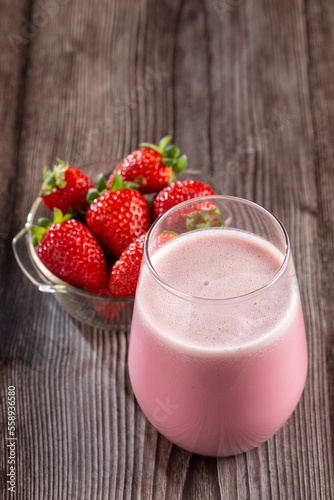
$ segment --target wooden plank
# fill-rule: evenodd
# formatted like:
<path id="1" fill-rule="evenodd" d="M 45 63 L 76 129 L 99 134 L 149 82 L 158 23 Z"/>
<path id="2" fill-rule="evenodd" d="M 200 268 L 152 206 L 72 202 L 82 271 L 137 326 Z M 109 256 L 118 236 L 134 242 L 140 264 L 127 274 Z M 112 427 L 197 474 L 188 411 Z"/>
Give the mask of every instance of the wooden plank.
<path id="1" fill-rule="evenodd" d="M 0 195 L 0 273 L 1 277 L 0 290 L 1 301 L 0 316 L 2 325 L 1 330 L 0 372 L 2 384 L 1 391 L 0 420 L 1 433 L 0 476 L 0 491 L 7 492 L 7 451 L 5 437 L 5 422 L 7 422 L 7 407 L 5 403 L 5 390 L 7 395 L 7 386 L 10 385 L 9 373 L 14 357 L 19 357 L 19 347 L 16 343 L 15 333 L 11 331 L 10 324 L 11 317 L 14 313 L 10 308 L 15 301 L 13 288 L 11 295 L 9 291 L 12 283 L 12 276 L 9 271 L 12 267 L 11 240 L 11 234 L 14 222 L 13 217 L 14 206 L 17 202 L 15 196 L 17 192 L 16 186 L 18 175 L 18 157 L 17 152 L 21 141 L 22 125 L 22 108 L 24 104 L 23 98 L 27 65 L 26 60 L 29 40 L 26 35 L 24 21 L 29 16 L 30 4 L 23 0 L 16 3 L 15 10 L 7 3 L 1 7 L 0 26 L 0 44 L 1 48 L 0 57 L 1 76 L 0 81 L 0 115 L 2 124 L 0 138 L 0 166 L 1 172 Z M 20 296 L 20 290 L 16 295 Z"/>
<path id="2" fill-rule="evenodd" d="M 321 361 L 327 365 L 327 385 L 329 397 L 327 401 L 334 402 L 333 368 L 334 364 L 334 345 L 333 338 L 334 312 L 328 299 L 334 296 L 334 292 L 332 276 L 334 271 L 331 250 L 334 246 L 334 232 L 333 228 L 334 200 L 333 187 L 334 165 L 334 154 L 332 146 L 332 139 L 334 128 L 334 92 L 332 82 L 334 73 L 333 62 L 334 49 L 331 41 L 334 35 L 333 28 L 334 8 L 331 2 L 316 3 L 307 1 L 306 18 L 306 24 L 308 35 L 309 63 L 309 76 L 311 84 L 311 101 L 314 129 L 316 130 L 314 146 L 314 156 L 317 178 L 317 187 L 319 195 L 319 207 L 317 228 L 319 253 L 318 270 L 321 274 L 321 280 L 319 294 L 322 314 L 321 335 L 325 345 L 325 351 Z M 331 417 L 330 426 L 324 431 L 332 437 L 332 449 L 334 449 L 334 405 L 330 404 L 328 410 Z M 333 475 L 333 462 L 328 463 Z M 321 64 L 316 63 L 321 60 Z"/>
<path id="3" fill-rule="evenodd" d="M 24 104 L 24 90 L 27 65 L 27 48 L 29 41 L 25 34 L 25 26 L 23 22 L 29 15 L 29 6 L 27 1 L 21 0 L 14 11 L 8 4 L 3 7 L 0 23 L 0 41 L 2 49 L 0 55 L 1 74 L 0 89 L 0 112 L 2 127 L 2 133 L 0 139 L 0 160 L 1 170 L 0 203 L 0 211 L 2 215 L 0 219 L 0 263 L 2 273 L 6 271 L 9 261 L 11 240 L 10 236 L 11 226 L 13 222 L 13 212 L 15 201 L 16 185 L 18 181 L 18 159 L 17 152 L 21 140 L 22 128 L 22 108 Z M 3 287 L 4 281 L 0 286 Z"/>
<path id="4" fill-rule="evenodd" d="M 6 125 L 0 148 L 2 174 L 6 174 L 0 189 L 5 196 L 0 207 L 6 215 L 0 228 L 8 243 L 0 257 L 8 291 L 5 296 L 6 314 L 1 340 L 1 375 L 6 385 L 17 386 L 18 460 L 17 498 L 146 498 L 303 499 L 334 498 L 333 446 L 333 318 L 333 263 L 330 257 L 333 247 L 333 64 L 333 5 L 327 1 L 300 3 L 209 0 L 205 2 L 138 2 L 49 0 L 43 4 L 22 2 L 15 12 L 8 7 L 0 21 L 6 26 L 1 32 L 25 33 L 27 42 L 12 37 L 1 56 L 5 70 L 0 81 L 0 92 Z M 168 132 L 188 155 L 190 166 L 212 172 L 227 193 L 246 197 L 266 206 L 282 219 L 289 232 L 301 289 L 307 327 L 310 359 L 308 380 L 300 404 L 288 423 L 269 442 L 246 454 L 225 459 L 203 458 L 178 449 L 157 433 L 147 421 L 133 397 L 127 369 L 128 332 L 116 328 L 109 332 L 87 327 L 69 317 L 51 297 L 37 293 L 18 270 L 9 248 L 10 238 L 19 230 L 41 183 L 41 168 L 59 156 L 77 165 L 107 157 L 120 158 L 143 140 L 155 141 Z M 1 388 L 1 422 L 6 422 L 5 394 Z M 5 464 L 1 455 L 1 486 L 5 487 Z"/>

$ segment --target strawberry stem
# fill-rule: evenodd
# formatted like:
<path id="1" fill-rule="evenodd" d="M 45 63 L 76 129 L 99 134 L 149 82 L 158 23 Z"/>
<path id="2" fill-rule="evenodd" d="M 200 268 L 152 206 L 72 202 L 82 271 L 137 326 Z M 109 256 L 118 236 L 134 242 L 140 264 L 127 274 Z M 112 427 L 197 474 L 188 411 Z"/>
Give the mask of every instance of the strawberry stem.
<path id="1" fill-rule="evenodd" d="M 43 172 L 43 183 L 41 189 L 40 196 L 46 196 L 50 194 L 55 191 L 57 187 L 64 188 L 67 184 L 66 180 L 65 173 L 69 166 L 69 164 L 64 162 L 57 157 L 57 164 L 53 166 L 53 170 L 49 170 L 48 167 L 44 167 Z"/>
<path id="2" fill-rule="evenodd" d="M 216 207 L 210 210 L 201 210 L 190 213 L 186 215 L 187 218 L 186 223 L 187 229 L 192 230 L 211 227 L 226 227 L 225 220 L 220 217 L 221 213 L 218 207 Z"/>
<path id="3" fill-rule="evenodd" d="M 38 225 L 43 228 L 46 228 L 50 226 L 51 224 L 50 220 L 48 218 L 42 217 L 38 219 Z"/>
<path id="4" fill-rule="evenodd" d="M 107 190 L 107 183 L 103 174 L 101 173 L 100 172 L 97 179 L 97 183 L 96 187 L 88 189 L 87 193 L 86 194 L 86 200 L 89 204 L 93 202 L 103 191 Z"/>
<path id="5" fill-rule="evenodd" d="M 30 229 L 33 235 L 33 243 L 36 247 L 44 236 L 47 230 L 52 224 L 50 220 L 44 217 L 38 218 L 38 225 L 32 225 Z M 64 216 L 60 209 L 56 208 L 54 210 L 53 223 L 60 223 L 71 218 L 73 218 L 74 214 L 73 210 L 71 208 Z"/>
<path id="6" fill-rule="evenodd" d="M 154 144 L 143 142 L 145 143 L 140 143 L 140 147 L 152 149 L 157 152 L 162 156 L 164 164 L 169 167 L 172 167 L 174 173 L 179 173 L 182 169 L 186 167 L 187 163 L 187 156 L 183 155 L 179 158 L 180 150 L 177 146 L 173 144 L 169 144 L 172 138 L 171 136 L 164 136 L 160 141 L 158 146 Z"/>
<path id="7" fill-rule="evenodd" d="M 107 189 L 107 183 L 105 178 L 103 174 L 101 173 L 100 173 L 97 179 L 97 189 L 99 193 L 101 193 L 105 190 Z"/>
<path id="8" fill-rule="evenodd" d="M 33 235 L 33 242 L 34 246 L 37 246 L 39 242 L 44 236 L 46 232 L 47 228 L 39 226 L 34 225 L 32 226 L 31 227 L 31 231 Z"/>
<path id="9" fill-rule="evenodd" d="M 121 176 L 118 172 L 115 172 L 114 175 L 113 181 L 111 186 L 111 190 L 118 190 L 123 188 L 123 180 Z"/>
<path id="10" fill-rule="evenodd" d="M 98 176 L 96 188 L 91 188 L 87 191 L 86 196 L 86 200 L 89 204 L 91 203 L 106 190 L 108 189 L 106 180 L 102 173 Z M 138 189 L 139 185 L 138 183 L 128 181 L 124 181 L 119 173 L 115 171 L 112 184 L 110 190 L 119 190 L 125 188 Z"/>
<path id="11" fill-rule="evenodd" d="M 159 149 L 163 152 L 172 138 L 172 136 L 164 136 L 159 142 Z"/>
<path id="12" fill-rule="evenodd" d="M 114 178 L 112 183 L 111 190 L 119 190 L 125 188 L 134 189 L 138 189 L 139 185 L 138 183 L 129 181 L 124 181 L 120 174 L 117 172 L 114 173 Z"/>

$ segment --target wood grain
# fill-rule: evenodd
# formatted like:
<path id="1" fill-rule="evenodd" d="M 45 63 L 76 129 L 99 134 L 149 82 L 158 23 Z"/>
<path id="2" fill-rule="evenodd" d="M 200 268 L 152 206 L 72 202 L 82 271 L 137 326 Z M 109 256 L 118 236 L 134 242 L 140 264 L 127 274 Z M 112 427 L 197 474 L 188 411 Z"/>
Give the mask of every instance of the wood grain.
<path id="1" fill-rule="evenodd" d="M 3 498 L 12 498 L 7 491 L 5 439 L 7 422 L 6 386 L 15 385 L 17 393 L 17 499 L 229 499 L 329 500 L 334 497 L 334 358 L 333 313 L 334 115 L 334 3 L 324 0 L 267 2 L 259 0 L 179 0 L 118 2 L 114 0 L 48 0 L 44 2 L 21 0 L 14 6 L 4 0 L 0 19 L 1 46 L 0 105 L 3 126 L 0 138 L 1 281 L 0 420 L 2 452 L 0 456 L 0 486 Z M 289 233 L 302 295 L 309 347 L 309 372 L 304 394 L 293 416 L 271 440 L 256 449 L 236 457 L 214 459 L 193 455 L 172 445 L 148 424 L 133 396 L 127 368 L 128 329 L 101 330 L 84 325 L 70 317 L 51 296 L 38 292 L 23 276 L 13 258 L 10 241 L 23 225 L 28 211 L 39 189 L 42 168 L 58 156 L 78 165 L 105 158 L 120 158 L 143 140 L 156 141 L 169 132 L 189 158 L 189 166 L 211 172 L 227 193 L 248 198 L 273 211 L 283 222 Z"/>

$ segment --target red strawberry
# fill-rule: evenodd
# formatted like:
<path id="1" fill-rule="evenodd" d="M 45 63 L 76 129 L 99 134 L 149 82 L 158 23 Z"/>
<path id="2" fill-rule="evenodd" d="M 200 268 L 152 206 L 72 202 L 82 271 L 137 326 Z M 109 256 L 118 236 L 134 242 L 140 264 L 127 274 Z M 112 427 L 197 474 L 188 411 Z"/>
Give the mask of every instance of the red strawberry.
<path id="1" fill-rule="evenodd" d="M 140 267 L 144 251 L 144 245 L 146 237 L 146 233 L 138 238 L 125 249 L 118 260 L 114 265 L 109 280 L 109 290 L 113 296 L 133 296 L 135 295 L 137 283 L 139 275 Z"/>
<path id="2" fill-rule="evenodd" d="M 150 208 L 149 204 L 142 194 L 131 188 L 123 187 L 123 183 L 120 175 L 115 175 L 114 183 L 110 191 L 103 189 L 106 184 L 104 178 L 100 177 L 98 183 L 98 187 L 101 194 L 94 199 L 91 204 L 86 216 L 86 221 L 88 226 L 103 246 L 115 255 L 119 257 L 125 248 L 137 238 L 149 229 L 151 222 Z M 90 190 L 88 194 L 88 201 L 97 194 L 97 190 Z"/>
<path id="3" fill-rule="evenodd" d="M 179 234 L 177 232 L 164 230 L 158 235 L 154 241 L 152 246 L 152 250 L 156 250 L 172 239 Z"/>
<path id="4" fill-rule="evenodd" d="M 57 158 L 58 164 L 53 167 L 53 170 L 49 170 L 45 166 L 43 175 L 44 181 L 42 185 L 40 194 L 45 205 L 52 210 L 56 207 L 65 214 L 70 208 L 79 213 L 87 211 L 88 205 L 85 197 L 88 189 L 93 188 L 93 184 L 85 174 L 79 170 L 66 164 Z"/>
<path id="5" fill-rule="evenodd" d="M 153 204 L 153 216 L 156 218 L 167 210 L 180 203 L 189 199 L 202 196 L 214 195 L 215 194 L 212 188 L 203 182 L 194 180 L 179 180 L 173 182 L 158 193 L 154 199 Z"/>
<path id="6" fill-rule="evenodd" d="M 135 295 L 140 269 L 142 259 L 144 251 L 144 246 L 147 234 L 146 232 L 129 245 L 123 252 L 117 262 L 113 266 L 109 280 L 109 291 L 114 296 L 133 296 Z M 159 234 L 155 241 L 155 249 L 159 248 L 177 235 L 177 233 L 165 231 Z"/>
<path id="7" fill-rule="evenodd" d="M 149 193 L 161 190 L 165 186 L 170 182 L 173 174 L 181 171 L 187 165 L 187 157 L 184 155 L 178 158 L 180 151 L 175 145 L 169 144 L 171 137 L 167 136 L 162 138 L 158 146 L 153 144 L 145 143 L 140 144 L 141 148 L 134 151 L 127 156 L 117 167 L 108 180 L 108 188 L 112 185 L 115 171 L 126 181 L 130 181 L 138 184 L 139 191 L 143 193 Z"/>
<path id="8" fill-rule="evenodd" d="M 93 302 L 94 307 L 97 313 L 106 320 L 108 321 L 112 321 L 122 310 L 126 305 L 128 303 L 122 301 L 118 302 L 114 301 L 104 301 L 96 299 Z"/>
<path id="9" fill-rule="evenodd" d="M 40 226 L 32 226 L 35 242 L 38 242 L 37 251 L 37 255 L 43 263 L 54 275 L 70 284 L 80 286 L 93 293 L 97 293 L 107 285 L 107 270 L 105 257 L 103 251 L 94 236 L 83 223 L 74 219 L 69 219 L 70 215 L 63 216 L 60 210 L 54 209 L 54 222 L 52 223 L 46 219 L 40 219 Z"/>

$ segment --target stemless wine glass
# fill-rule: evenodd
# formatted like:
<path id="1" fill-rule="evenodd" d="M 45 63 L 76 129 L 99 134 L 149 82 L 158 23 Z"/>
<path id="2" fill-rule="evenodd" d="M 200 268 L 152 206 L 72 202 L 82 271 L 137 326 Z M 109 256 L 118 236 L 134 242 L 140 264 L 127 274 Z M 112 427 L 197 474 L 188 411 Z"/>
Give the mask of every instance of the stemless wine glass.
<path id="1" fill-rule="evenodd" d="M 172 442 L 189 451 L 208 456 L 230 456 L 252 449 L 275 434 L 292 414 L 303 391 L 307 372 L 307 349 L 304 322 L 298 286 L 287 233 L 280 221 L 268 211 L 255 203 L 239 198 L 227 196 L 211 196 L 186 201 L 169 210 L 152 225 L 147 237 L 135 302 L 129 346 L 129 372 L 134 394 L 145 415 L 158 431 Z"/>

